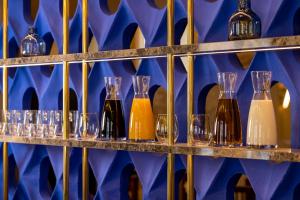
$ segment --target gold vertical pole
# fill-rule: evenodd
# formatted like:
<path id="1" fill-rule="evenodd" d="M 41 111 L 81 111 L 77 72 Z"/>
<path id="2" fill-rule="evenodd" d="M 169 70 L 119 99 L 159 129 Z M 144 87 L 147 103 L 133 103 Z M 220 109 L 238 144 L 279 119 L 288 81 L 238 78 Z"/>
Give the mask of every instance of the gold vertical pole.
<path id="1" fill-rule="evenodd" d="M 89 188 L 88 181 L 89 177 L 88 160 L 88 149 L 84 147 L 82 151 L 82 198 L 83 200 L 87 200 L 88 198 L 88 186 Z M 82 49 L 83 53 L 87 53 L 88 51 L 88 0 L 82 0 Z M 86 62 L 82 62 L 82 92 L 83 96 L 82 107 L 82 113 L 85 114 L 87 113 L 88 93 L 88 66 Z M 85 137 L 86 133 L 84 130 L 84 135 Z M 86 119 L 85 117 L 84 120 Z"/>
<path id="2" fill-rule="evenodd" d="M 187 79 L 187 91 L 188 89 L 187 98 L 187 129 L 188 137 L 187 135 L 188 143 L 190 146 L 192 143 L 192 139 L 191 134 L 189 128 L 193 112 L 194 85 L 194 57 L 192 56 L 188 56 L 188 60 Z M 187 190 L 188 200 L 194 200 L 194 168 L 193 155 L 187 155 Z M 194 44 L 194 0 L 188 0 L 187 3 L 188 25 L 187 23 L 188 33 L 187 38 L 188 44 Z"/>
<path id="3" fill-rule="evenodd" d="M 63 64 L 63 138 L 68 140 L 69 136 L 69 83 L 69 66 L 68 62 L 64 61 Z M 69 0 L 63 0 L 63 54 L 68 54 L 69 46 Z M 64 145 L 63 152 L 63 198 L 64 200 L 68 200 L 69 198 L 69 147 L 65 146 Z"/>
<path id="4" fill-rule="evenodd" d="M 169 145 L 173 145 L 174 143 L 174 136 L 173 132 L 174 128 L 174 77 L 174 58 L 172 54 L 168 54 L 167 57 L 167 111 L 168 141 Z M 175 160 L 174 154 L 170 153 L 168 153 L 167 182 L 167 199 L 169 200 L 173 200 L 174 198 L 174 158 Z M 168 30 L 167 40 L 168 46 L 170 46 L 174 45 L 174 0 L 168 0 L 167 3 L 167 32 Z"/>
<path id="5" fill-rule="evenodd" d="M 3 50 L 3 59 L 9 58 L 8 57 L 8 0 L 3 0 Z M 8 145 L 5 141 L 3 144 L 3 199 L 6 200 L 8 199 Z M 6 111 L 8 108 L 8 68 L 4 66 L 3 71 L 3 111 Z"/>

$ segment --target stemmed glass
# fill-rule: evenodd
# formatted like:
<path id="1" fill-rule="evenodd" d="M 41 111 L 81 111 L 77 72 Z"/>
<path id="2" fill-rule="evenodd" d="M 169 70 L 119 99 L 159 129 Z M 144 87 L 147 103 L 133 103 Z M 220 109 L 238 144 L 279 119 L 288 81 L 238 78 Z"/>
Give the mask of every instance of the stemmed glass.
<path id="1" fill-rule="evenodd" d="M 213 138 L 211 130 L 209 116 L 204 114 L 199 114 L 197 115 L 193 115 L 191 120 L 190 127 L 190 132 L 193 144 L 198 145 L 210 145 L 212 142 Z"/>
<path id="2" fill-rule="evenodd" d="M 97 138 L 98 137 L 99 129 L 99 123 L 98 114 L 96 113 L 88 113 L 84 114 L 82 113 L 80 114 L 79 125 L 79 131 L 82 138 L 93 139 Z"/>
<path id="3" fill-rule="evenodd" d="M 168 139 L 167 124 L 167 114 L 158 114 L 157 120 L 156 123 L 156 136 L 157 140 L 161 143 L 168 143 Z M 174 117 L 174 142 L 175 144 L 177 140 L 179 135 L 178 126 L 178 122 L 176 114 Z"/>

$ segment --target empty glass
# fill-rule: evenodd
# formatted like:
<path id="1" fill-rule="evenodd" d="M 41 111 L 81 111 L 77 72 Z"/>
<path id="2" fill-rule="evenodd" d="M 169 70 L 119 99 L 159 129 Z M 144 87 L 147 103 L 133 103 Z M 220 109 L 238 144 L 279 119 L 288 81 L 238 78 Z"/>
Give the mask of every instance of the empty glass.
<path id="1" fill-rule="evenodd" d="M 168 143 L 168 139 L 167 124 L 167 114 L 158 114 L 158 115 L 156 123 L 156 137 L 159 142 L 164 143 Z M 177 140 L 179 135 L 178 126 L 178 122 L 176 114 L 174 117 L 174 144 Z"/>
<path id="2" fill-rule="evenodd" d="M 4 111 L 3 115 L 4 119 L 3 124 L 2 131 L 4 135 L 13 135 L 15 133 L 13 125 L 14 123 L 14 111 L 11 111 L 7 110 L 5 111 Z"/>
<path id="3" fill-rule="evenodd" d="M 38 112 L 35 110 L 25 110 L 24 113 L 24 128 L 23 126 L 24 135 L 30 137 L 36 136 L 36 130 L 37 114 Z"/>
<path id="4" fill-rule="evenodd" d="M 70 132 L 70 137 L 78 138 L 79 136 L 78 129 L 79 113 L 77 110 L 73 110 L 75 111 L 71 111 L 69 112 L 69 116 Z"/>
<path id="5" fill-rule="evenodd" d="M 50 112 L 49 132 L 49 137 L 55 137 L 53 136 L 61 137 L 62 135 L 63 118 L 63 114 L 62 110 L 53 110 L 51 111 Z"/>
<path id="6" fill-rule="evenodd" d="M 98 114 L 96 113 L 88 113 L 84 114 L 82 113 L 80 114 L 79 127 L 79 131 L 82 138 L 84 138 L 93 139 L 98 137 L 99 129 L 99 123 Z"/>
<path id="7" fill-rule="evenodd" d="M 192 139 L 192 143 L 196 145 L 207 145 L 211 144 L 213 138 L 212 135 L 210 123 L 209 116 L 204 114 L 195 114 L 197 115 L 193 115 L 191 120 L 190 127 L 190 136 Z"/>
<path id="8" fill-rule="evenodd" d="M 44 110 L 39 110 L 37 116 L 36 134 L 37 137 L 45 137 L 49 135 L 49 131 L 50 117 L 50 111 Z"/>
<path id="9" fill-rule="evenodd" d="M 14 128 L 16 132 L 16 133 L 18 136 L 22 136 L 24 132 L 24 111 L 22 110 L 15 110 L 14 113 L 14 120 L 15 125 L 12 125 L 17 128 Z"/>

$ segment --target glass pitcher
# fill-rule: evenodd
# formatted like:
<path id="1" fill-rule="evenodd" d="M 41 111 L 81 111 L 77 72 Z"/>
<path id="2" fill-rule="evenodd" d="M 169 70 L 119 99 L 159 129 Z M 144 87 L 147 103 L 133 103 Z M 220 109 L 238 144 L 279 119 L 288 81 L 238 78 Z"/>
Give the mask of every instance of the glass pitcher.
<path id="1" fill-rule="evenodd" d="M 154 123 L 154 119 L 150 100 L 148 94 L 150 80 L 149 76 L 132 76 L 134 92 L 134 98 L 132 104 L 130 116 L 129 131 L 129 139 L 136 141 L 155 141 Z"/>
<path id="2" fill-rule="evenodd" d="M 217 73 L 218 77 L 218 82 L 220 87 L 220 91 L 216 114 L 215 127 L 214 125 L 215 130 L 214 141 L 215 145 L 220 146 L 242 146 L 242 133 L 240 115 L 238 104 L 236 97 L 235 88 L 236 83 L 237 75 L 236 73 L 227 72 Z"/>
<path id="3" fill-rule="evenodd" d="M 120 77 L 104 77 L 105 84 L 106 90 L 106 96 L 102 112 L 102 118 L 100 138 L 103 139 L 124 140 L 126 139 L 125 130 L 125 122 L 123 108 L 119 92 L 120 90 L 122 78 Z"/>
<path id="4" fill-rule="evenodd" d="M 277 147 L 277 130 L 274 110 L 273 103 L 271 96 L 270 89 L 272 73 L 269 71 L 252 71 L 251 73 L 252 81 L 254 92 L 250 107 L 248 119 L 247 134 L 247 145 L 249 146 L 262 148 L 269 147 Z"/>

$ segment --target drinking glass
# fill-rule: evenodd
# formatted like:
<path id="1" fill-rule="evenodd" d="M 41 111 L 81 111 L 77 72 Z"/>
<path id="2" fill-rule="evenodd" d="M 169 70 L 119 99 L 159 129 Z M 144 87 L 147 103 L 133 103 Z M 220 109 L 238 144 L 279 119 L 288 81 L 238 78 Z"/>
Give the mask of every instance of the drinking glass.
<path id="1" fill-rule="evenodd" d="M 99 123 L 98 114 L 96 113 L 88 113 L 84 114 L 82 113 L 80 114 L 79 127 L 79 131 L 82 138 L 94 139 L 98 137 L 99 129 Z M 84 134 L 85 132 L 86 134 L 86 135 Z"/>
<path id="2" fill-rule="evenodd" d="M 63 114 L 62 110 L 53 110 L 51 111 L 50 112 L 49 132 L 49 137 L 55 137 L 53 136 L 61 137 L 62 135 L 63 118 Z"/>
<path id="3" fill-rule="evenodd" d="M 14 126 L 17 128 L 14 128 L 16 131 L 17 136 L 22 136 L 24 133 L 24 111 L 22 110 L 15 110 L 14 113 L 14 120 L 15 122 L 13 123 L 17 124 Z"/>
<path id="4" fill-rule="evenodd" d="M 39 110 L 37 116 L 36 132 L 36 136 L 39 137 L 44 137 L 49 135 L 50 116 L 50 111 L 44 110 Z"/>
<path id="5" fill-rule="evenodd" d="M 190 127 L 190 135 L 192 139 L 192 143 L 196 145 L 210 145 L 213 139 L 211 130 L 209 116 L 204 114 L 196 114 L 198 115 L 193 115 L 191 120 Z"/>
<path id="6" fill-rule="evenodd" d="M 9 110 L 5 110 L 3 113 L 3 122 L 2 131 L 4 135 L 12 135 L 13 131 L 13 129 L 12 125 L 14 122 L 13 117 L 14 119 L 13 115 L 14 117 L 13 113 L 15 112 Z"/>
<path id="7" fill-rule="evenodd" d="M 24 135 L 30 137 L 36 136 L 36 130 L 37 114 L 38 112 L 35 110 L 25 110 L 24 113 Z"/>
<path id="8" fill-rule="evenodd" d="M 78 129 L 79 113 L 77 110 L 74 110 L 69 112 L 69 117 L 70 133 L 70 137 L 78 138 L 79 136 Z"/>
<path id="9" fill-rule="evenodd" d="M 168 139 L 167 124 L 167 114 L 158 114 L 158 115 L 156 123 L 156 137 L 159 142 L 164 143 L 168 143 Z M 174 144 L 177 140 L 179 135 L 178 126 L 178 122 L 176 114 L 174 117 Z"/>

